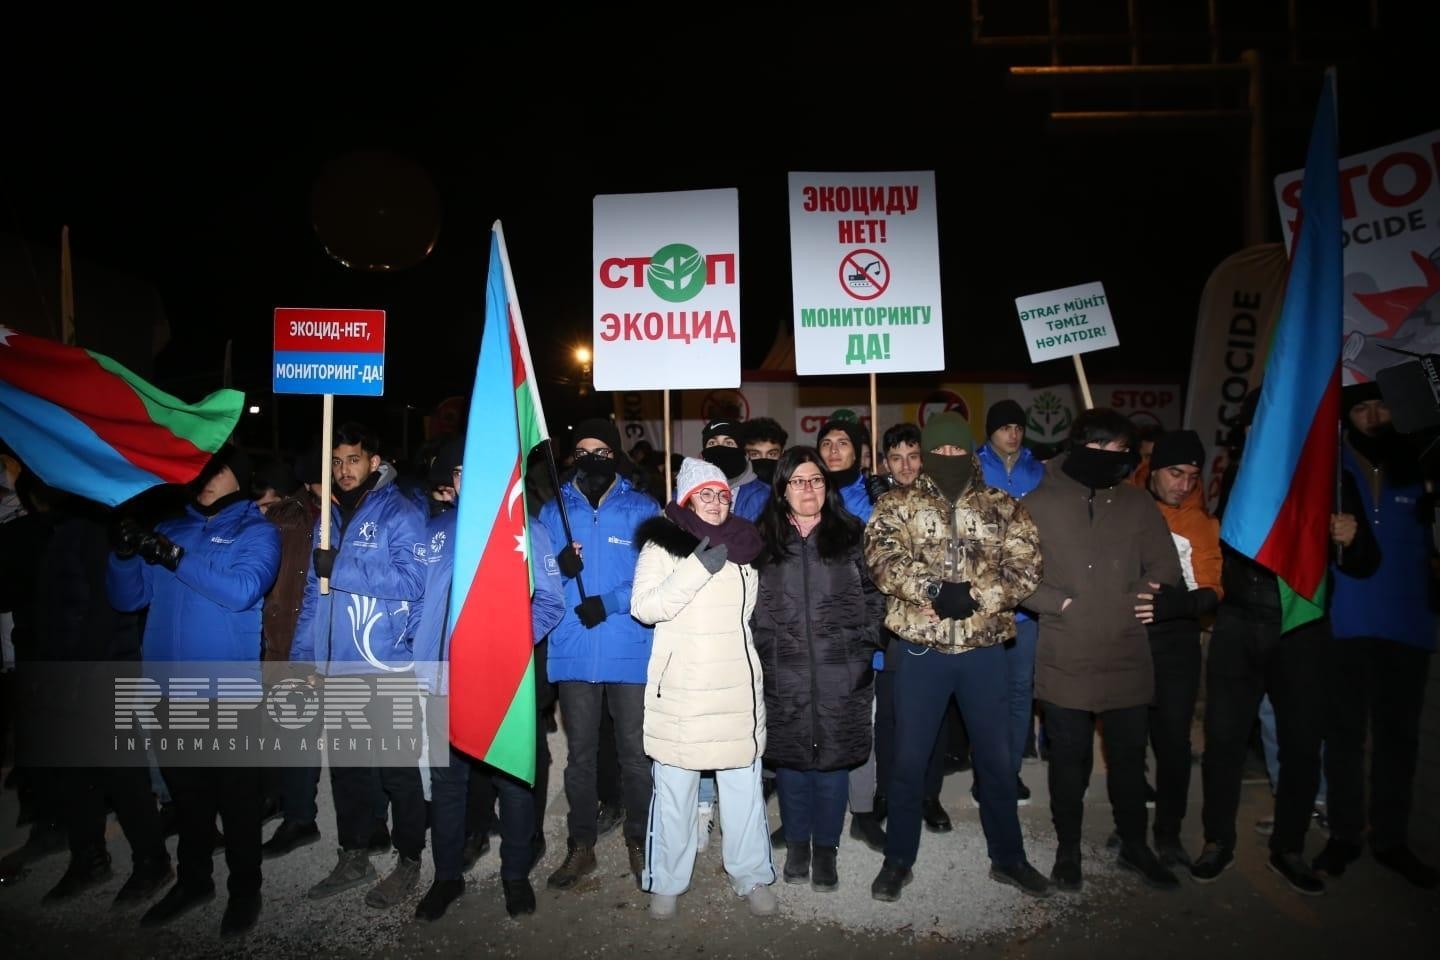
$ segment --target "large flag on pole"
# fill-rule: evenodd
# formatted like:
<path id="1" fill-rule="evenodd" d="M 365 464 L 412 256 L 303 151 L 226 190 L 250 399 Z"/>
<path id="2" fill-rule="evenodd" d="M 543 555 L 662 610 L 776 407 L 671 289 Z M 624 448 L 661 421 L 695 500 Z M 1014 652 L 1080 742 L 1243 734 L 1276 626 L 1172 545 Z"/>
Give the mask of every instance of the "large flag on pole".
<path id="1" fill-rule="evenodd" d="M 1329 553 L 1329 515 L 1334 511 L 1337 467 L 1343 277 L 1338 143 L 1333 71 L 1327 71 L 1312 129 L 1305 168 L 1300 215 L 1283 300 L 1270 347 L 1258 406 L 1223 522 L 1222 539 L 1276 574 L 1280 581 L 1284 630 L 1323 616 Z"/>
<path id="2" fill-rule="evenodd" d="M 535 708 L 530 600 L 531 586 L 524 490 L 525 457 L 547 434 L 501 225 L 493 224 L 483 332 L 466 438 L 467 461 L 459 504 L 448 629 L 450 633 L 450 739 L 458 749 L 533 784 L 535 769 Z"/>
<path id="3" fill-rule="evenodd" d="M 191 482 L 230 435 L 241 415 L 245 395 L 235 390 L 219 390 L 193 406 L 163 392 L 105 355 L 0 327 L 0 435 L 35 474 L 51 486 L 108 505 L 117 505 L 158 484 Z"/>

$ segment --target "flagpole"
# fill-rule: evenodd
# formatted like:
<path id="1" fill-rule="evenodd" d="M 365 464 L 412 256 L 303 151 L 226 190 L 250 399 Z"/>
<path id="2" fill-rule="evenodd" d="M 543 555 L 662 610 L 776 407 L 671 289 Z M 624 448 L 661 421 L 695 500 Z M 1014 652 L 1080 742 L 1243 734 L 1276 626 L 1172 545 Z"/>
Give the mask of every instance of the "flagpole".
<path id="1" fill-rule="evenodd" d="M 330 544 L 331 508 L 330 509 L 332 473 L 330 463 L 333 445 L 334 394 L 323 394 L 322 432 L 321 445 L 320 541 L 319 548 L 328 551 Z M 323 595 L 329 595 L 329 579 L 322 577 L 319 581 L 319 592 Z"/>
<path id="2" fill-rule="evenodd" d="M 575 543 L 559 478 L 558 467 L 551 438 L 547 437 L 544 443 L 546 451 L 546 460 L 551 480 L 556 496 L 556 503 L 566 538 L 566 547 Z M 575 578 L 577 588 L 583 600 L 586 596 L 581 573 L 577 571 Z"/>
<path id="3" fill-rule="evenodd" d="M 878 433 L 878 408 L 877 375 L 873 372 L 869 374 L 870 407 L 871 471 L 871 475 L 879 475 L 878 464 L 879 460 Z"/>
<path id="4" fill-rule="evenodd" d="M 665 479 L 665 503 L 669 503 L 673 496 L 673 482 L 671 465 L 672 451 L 671 402 L 669 389 L 664 389 L 663 394 L 663 426 L 665 453 L 664 475 Z"/>
<path id="5" fill-rule="evenodd" d="M 69 228 L 67 224 L 62 228 L 61 249 L 61 307 L 62 343 L 68 346 L 77 346 L 77 339 L 75 324 L 75 311 L 73 269 L 69 238 Z"/>

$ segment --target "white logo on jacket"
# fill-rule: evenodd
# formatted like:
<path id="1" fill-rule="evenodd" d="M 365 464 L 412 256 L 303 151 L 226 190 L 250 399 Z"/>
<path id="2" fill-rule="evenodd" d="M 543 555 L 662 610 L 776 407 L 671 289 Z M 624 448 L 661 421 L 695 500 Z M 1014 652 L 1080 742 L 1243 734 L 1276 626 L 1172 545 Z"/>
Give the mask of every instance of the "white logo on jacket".
<path id="1" fill-rule="evenodd" d="M 376 655 L 372 647 L 371 632 L 385 615 L 376 598 L 351 594 L 347 610 L 352 628 L 352 640 L 364 660 L 375 669 L 386 672 L 403 672 L 413 668 L 413 663 L 397 667 L 390 667 Z M 394 616 L 408 619 L 409 609 L 408 601 L 402 601 Z"/>

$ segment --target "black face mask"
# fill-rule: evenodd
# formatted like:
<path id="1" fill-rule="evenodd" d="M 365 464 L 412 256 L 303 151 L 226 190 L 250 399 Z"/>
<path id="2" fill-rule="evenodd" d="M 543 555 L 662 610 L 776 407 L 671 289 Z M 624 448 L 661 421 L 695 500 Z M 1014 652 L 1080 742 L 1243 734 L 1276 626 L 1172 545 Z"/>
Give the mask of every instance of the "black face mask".
<path id="1" fill-rule="evenodd" d="M 1123 481 L 1138 466 L 1139 456 L 1134 451 L 1118 452 L 1084 446 L 1071 449 L 1062 465 L 1063 471 L 1078 482 L 1093 490 L 1108 489 Z"/>
<path id="2" fill-rule="evenodd" d="M 969 455 L 946 456 L 932 453 L 925 455 L 923 459 L 925 475 L 929 476 L 951 502 L 957 501 L 968 489 L 974 477 L 974 463 Z"/>
<path id="3" fill-rule="evenodd" d="M 576 470 L 576 483 L 589 498 L 597 497 L 609 489 L 616 476 L 617 466 L 614 458 L 606 458 L 593 455 L 576 456 L 574 463 Z"/>
<path id="4" fill-rule="evenodd" d="M 765 458 L 750 459 L 750 466 L 761 481 L 768 486 L 772 484 L 778 460 Z"/>
<path id="5" fill-rule="evenodd" d="M 705 448 L 702 452 L 702 458 L 722 470 L 727 479 L 732 479 L 744 473 L 749 460 L 741 448 L 718 445 Z"/>

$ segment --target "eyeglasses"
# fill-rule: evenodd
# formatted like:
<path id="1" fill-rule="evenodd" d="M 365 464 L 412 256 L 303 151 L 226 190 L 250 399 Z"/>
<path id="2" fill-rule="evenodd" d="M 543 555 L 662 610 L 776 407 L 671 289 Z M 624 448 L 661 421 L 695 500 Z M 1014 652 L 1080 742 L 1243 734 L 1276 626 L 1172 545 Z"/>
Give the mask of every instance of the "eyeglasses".
<path id="1" fill-rule="evenodd" d="M 576 459 L 591 455 L 604 459 L 614 459 L 614 451 L 610 448 L 606 447 L 602 447 L 589 450 L 577 447 L 573 454 Z"/>
<path id="2" fill-rule="evenodd" d="M 733 499 L 731 493 L 719 491 L 712 489 L 701 489 L 693 494 L 694 498 L 707 505 L 717 502 L 727 505 L 731 504 Z"/>
<path id="3" fill-rule="evenodd" d="M 824 475 L 818 475 L 810 478 L 798 477 L 793 477 L 788 482 L 788 486 L 793 490 L 800 492 L 807 488 L 814 490 L 822 490 L 826 485 L 826 481 Z"/>

